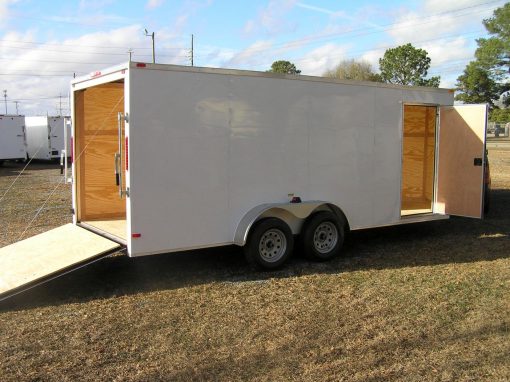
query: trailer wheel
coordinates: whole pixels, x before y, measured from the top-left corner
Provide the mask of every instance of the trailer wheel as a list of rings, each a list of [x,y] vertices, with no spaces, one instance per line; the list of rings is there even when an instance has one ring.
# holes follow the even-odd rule
[[[293,236],[290,228],[285,222],[277,218],[268,218],[259,221],[252,229],[250,233],[244,249],[245,256],[248,262],[254,267],[260,269],[276,269],[282,266],[292,253],[294,242]]]
[[[345,236],[345,223],[340,220],[336,215],[328,211],[322,211],[314,214],[306,221],[301,234],[301,241],[305,256],[311,260],[322,261],[330,260],[339,254],[343,245]]]

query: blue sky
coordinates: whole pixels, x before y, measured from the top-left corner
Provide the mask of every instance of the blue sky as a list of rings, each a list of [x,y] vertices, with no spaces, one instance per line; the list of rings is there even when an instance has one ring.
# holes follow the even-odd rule
[[[306,75],[320,75],[342,60],[351,58],[366,60],[377,70],[378,61],[386,49],[410,42],[417,47],[426,49],[433,62],[428,75],[441,75],[443,87],[453,87],[456,79],[473,56],[476,46],[475,39],[486,35],[481,21],[490,16],[495,9],[503,5],[505,1],[474,0],[372,1],[280,0],[248,1],[192,0],[181,1],[159,0],[131,1],[100,0],[52,1],[22,0],[0,0],[0,90],[7,89],[9,113],[15,112],[14,100],[18,100],[19,112],[28,115],[57,113],[61,94],[65,113],[70,78],[126,61],[131,47],[134,61],[151,61],[151,39],[142,31],[156,32],[156,62],[189,65],[191,33],[195,36],[195,66],[225,67],[238,69],[267,70],[274,60],[289,59]]]

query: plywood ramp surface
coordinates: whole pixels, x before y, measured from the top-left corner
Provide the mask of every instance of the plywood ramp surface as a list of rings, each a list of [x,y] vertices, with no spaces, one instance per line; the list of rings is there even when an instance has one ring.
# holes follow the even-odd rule
[[[108,220],[86,221],[82,222],[100,230],[108,233],[124,240],[126,240],[126,219],[119,219],[115,220]]]
[[[120,248],[119,244],[72,224],[68,224],[13,244],[0,249],[0,295],[20,287],[56,274],[60,271],[67,270],[74,265],[77,265]]]

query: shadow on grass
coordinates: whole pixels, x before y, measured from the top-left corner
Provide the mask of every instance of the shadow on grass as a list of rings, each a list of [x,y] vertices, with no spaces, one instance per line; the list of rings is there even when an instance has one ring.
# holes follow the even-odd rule
[[[17,176],[20,172],[28,163],[24,161],[4,161],[0,166],[0,177],[5,176]],[[25,171],[29,171],[46,170],[56,169],[60,168],[59,162],[56,160],[49,161],[37,160],[32,160]],[[28,175],[28,173],[23,173],[22,176]]]
[[[312,274],[336,274],[363,270],[388,269],[495,260],[510,257],[510,190],[494,190],[492,194],[492,209],[485,220],[480,220],[454,217],[448,220],[396,226],[352,232],[344,248],[344,256],[325,263],[314,263],[303,259],[298,252],[283,270],[272,272],[259,272],[250,270],[244,260],[242,252],[238,247],[224,247],[181,253],[149,256],[140,258],[129,258],[123,255],[114,255],[13,297],[0,304],[0,311],[24,309],[43,306],[87,301],[125,295],[141,294],[153,291],[174,289],[216,282],[238,282],[261,281],[272,278],[284,278]]]

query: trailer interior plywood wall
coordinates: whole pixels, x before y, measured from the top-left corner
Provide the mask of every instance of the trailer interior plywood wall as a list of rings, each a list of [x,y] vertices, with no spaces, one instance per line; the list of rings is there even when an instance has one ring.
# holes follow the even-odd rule
[[[125,199],[120,198],[114,175],[114,155],[118,150],[118,112],[124,112],[124,83],[108,83],[85,89],[76,93],[75,115],[76,131],[75,146],[75,161],[77,177],[77,193],[78,221],[85,221],[125,219],[126,213]],[[122,170],[124,167],[124,158],[122,158]]]
[[[404,112],[403,140],[402,155],[401,213],[401,215],[408,215],[431,212],[434,189],[435,163],[435,150],[436,118],[437,110],[436,106],[404,105]]]

